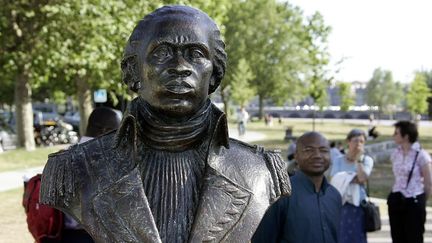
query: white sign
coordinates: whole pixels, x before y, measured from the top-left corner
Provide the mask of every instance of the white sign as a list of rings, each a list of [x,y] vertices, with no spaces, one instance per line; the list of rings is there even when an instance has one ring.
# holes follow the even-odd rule
[[[107,102],[107,91],[104,89],[99,89],[94,92],[94,102],[97,103],[103,103]]]

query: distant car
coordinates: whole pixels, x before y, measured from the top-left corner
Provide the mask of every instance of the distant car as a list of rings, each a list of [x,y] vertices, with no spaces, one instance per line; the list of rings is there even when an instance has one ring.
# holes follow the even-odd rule
[[[63,117],[63,121],[72,125],[74,131],[78,131],[79,129],[80,119],[80,115],[78,111],[69,111],[65,113]]]
[[[17,136],[13,130],[4,120],[5,119],[0,118],[0,151],[12,149],[15,149],[17,146]]]
[[[57,108],[55,104],[47,103],[35,103],[33,104],[34,122],[37,123],[42,124],[46,122],[50,122],[59,120],[60,116],[57,111]]]

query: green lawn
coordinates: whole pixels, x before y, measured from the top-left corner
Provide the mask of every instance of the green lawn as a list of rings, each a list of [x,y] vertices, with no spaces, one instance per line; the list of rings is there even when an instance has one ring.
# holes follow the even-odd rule
[[[1,212],[0,223],[1,227],[0,234],[0,243],[27,243],[34,242],[32,237],[27,228],[26,217],[22,205],[22,201],[23,187],[18,189],[12,190],[0,193],[0,204]]]
[[[265,126],[264,122],[260,121],[247,123],[247,130],[261,132],[267,135],[266,139],[263,141],[257,141],[256,143],[265,146],[266,148],[281,149],[285,159],[288,144],[283,139],[285,134],[285,130],[288,126],[293,128],[293,136],[298,137],[305,132],[312,130],[312,123],[311,119],[283,119],[281,124],[278,123],[277,119],[274,119],[272,126]],[[327,139],[344,141],[348,132],[354,128],[364,129],[366,131],[368,128],[367,121],[363,124],[350,123],[350,120],[330,122],[324,122],[320,119],[316,119],[315,130],[322,133]],[[432,153],[432,127],[419,127],[420,137],[420,141],[423,147],[431,153]],[[376,141],[369,141],[366,143],[374,143],[387,140],[392,140],[392,135],[394,131],[393,126],[377,125],[377,131],[381,134]],[[230,123],[231,128],[237,125]]]
[[[27,151],[23,149],[10,150],[2,153],[0,153],[0,172],[11,171],[20,169],[24,169],[33,167],[42,166],[46,163],[49,154],[58,151],[68,146],[66,145],[60,145],[58,146],[37,148],[37,149],[33,151]]]

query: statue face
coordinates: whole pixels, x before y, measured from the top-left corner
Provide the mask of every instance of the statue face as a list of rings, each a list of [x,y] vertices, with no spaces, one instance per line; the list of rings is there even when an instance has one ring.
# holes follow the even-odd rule
[[[143,40],[142,61],[142,87],[139,92],[140,96],[149,103],[152,109],[164,115],[180,117],[189,117],[202,107],[208,97],[209,83],[213,72],[211,39],[208,28],[203,21],[199,22],[186,16],[173,16],[155,22],[149,25],[147,32],[148,36]]]

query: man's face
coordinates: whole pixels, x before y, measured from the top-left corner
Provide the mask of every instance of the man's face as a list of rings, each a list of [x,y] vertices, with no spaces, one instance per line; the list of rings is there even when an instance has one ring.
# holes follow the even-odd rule
[[[308,175],[313,176],[318,176],[322,175],[329,168],[330,162],[330,148],[327,140],[323,137],[317,134],[316,134],[301,138],[297,144],[297,148],[295,157],[297,161],[299,167],[301,171]]]
[[[143,83],[140,91],[140,96],[149,103],[152,109],[165,115],[179,117],[189,117],[202,107],[208,96],[209,85],[213,70],[212,57],[212,49],[209,31],[208,27],[204,21],[198,22],[186,16],[176,17],[170,17],[158,22],[150,23],[147,31],[148,36],[143,42],[142,72],[143,78]]]

